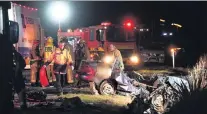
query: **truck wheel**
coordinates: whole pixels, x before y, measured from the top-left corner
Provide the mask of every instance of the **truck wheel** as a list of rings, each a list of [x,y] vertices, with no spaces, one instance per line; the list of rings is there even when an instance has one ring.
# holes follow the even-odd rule
[[[104,80],[100,85],[100,89],[99,90],[102,95],[114,95],[116,93],[115,84],[113,84],[113,82],[108,80]]]

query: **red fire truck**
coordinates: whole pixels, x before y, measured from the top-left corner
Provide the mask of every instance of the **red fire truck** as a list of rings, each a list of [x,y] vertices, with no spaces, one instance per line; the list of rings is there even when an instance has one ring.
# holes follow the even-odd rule
[[[104,22],[99,25],[82,28],[75,29],[74,31],[70,30],[69,30],[66,32],[64,32],[58,31],[58,34],[59,38],[64,37],[69,37],[67,38],[74,37],[72,38],[77,37],[84,39],[86,43],[89,48],[90,53],[91,52],[95,51],[94,50],[95,47],[97,51],[101,53],[106,52],[107,50],[108,45],[111,44],[115,45],[117,49],[119,49],[122,55],[124,63],[127,66],[131,66],[135,67],[139,65],[140,62],[137,50],[136,40],[138,31],[134,25],[130,22],[127,22],[121,25],[116,25],[109,22]]]

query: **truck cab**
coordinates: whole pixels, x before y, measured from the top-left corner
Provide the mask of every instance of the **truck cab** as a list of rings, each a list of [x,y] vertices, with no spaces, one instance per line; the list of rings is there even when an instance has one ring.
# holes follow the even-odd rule
[[[136,42],[137,30],[135,27],[132,27],[128,28],[128,26],[122,25],[112,24],[109,22],[104,22],[99,25],[92,26],[81,28],[76,29],[72,31],[73,30],[68,30],[67,32],[63,32],[59,31],[58,34],[59,38],[64,37],[62,36],[71,37],[79,37],[83,39],[86,43],[88,47],[91,54],[91,58],[95,48],[97,52],[103,53],[107,53],[107,49],[110,44],[111,44],[115,45],[118,50],[120,50],[121,54],[122,54],[125,65],[128,66],[137,67],[139,64],[139,56],[138,54]],[[98,50],[98,49],[102,49],[103,51]]]

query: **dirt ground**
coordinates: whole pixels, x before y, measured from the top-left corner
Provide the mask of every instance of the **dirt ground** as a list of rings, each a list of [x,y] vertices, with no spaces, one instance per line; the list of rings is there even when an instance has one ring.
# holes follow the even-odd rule
[[[16,109],[14,114],[98,114],[96,113],[105,114],[110,114],[115,113],[124,114],[127,108],[127,104],[131,102],[131,98],[126,96],[118,96],[120,95],[112,96],[105,96],[101,95],[95,96],[96,95],[91,95],[87,84],[82,88],[78,88],[70,87],[65,88],[66,94],[62,97],[66,98],[70,98],[79,97],[83,103],[80,105],[70,107],[69,106],[67,112],[66,110],[58,109],[53,107],[43,106],[38,106],[34,108],[30,108],[23,111],[17,110]],[[187,70],[183,68],[179,68],[173,69],[170,67],[162,66],[164,67],[154,67],[150,68],[150,67],[143,68],[135,72],[137,72],[141,74],[141,75],[146,76],[160,75],[164,76],[169,75],[173,76],[178,75],[187,75]],[[48,95],[48,99],[57,99],[58,97],[54,94],[55,88],[51,87],[53,88],[45,88],[44,91],[49,94]],[[28,73],[29,75],[29,71],[27,71],[23,73],[26,75],[27,79],[29,78]],[[43,89],[39,87],[40,88],[28,88],[31,89]]]

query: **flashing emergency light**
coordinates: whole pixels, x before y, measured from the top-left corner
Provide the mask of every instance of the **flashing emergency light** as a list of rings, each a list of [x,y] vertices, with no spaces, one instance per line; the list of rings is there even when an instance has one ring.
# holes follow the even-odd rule
[[[131,27],[131,23],[129,21],[126,25],[129,27]]]
[[[125,21],[123,25],[124,25],[125,29],[133,29],[134,27],[134,26],[131,20],[126,20],[128,21]]]

